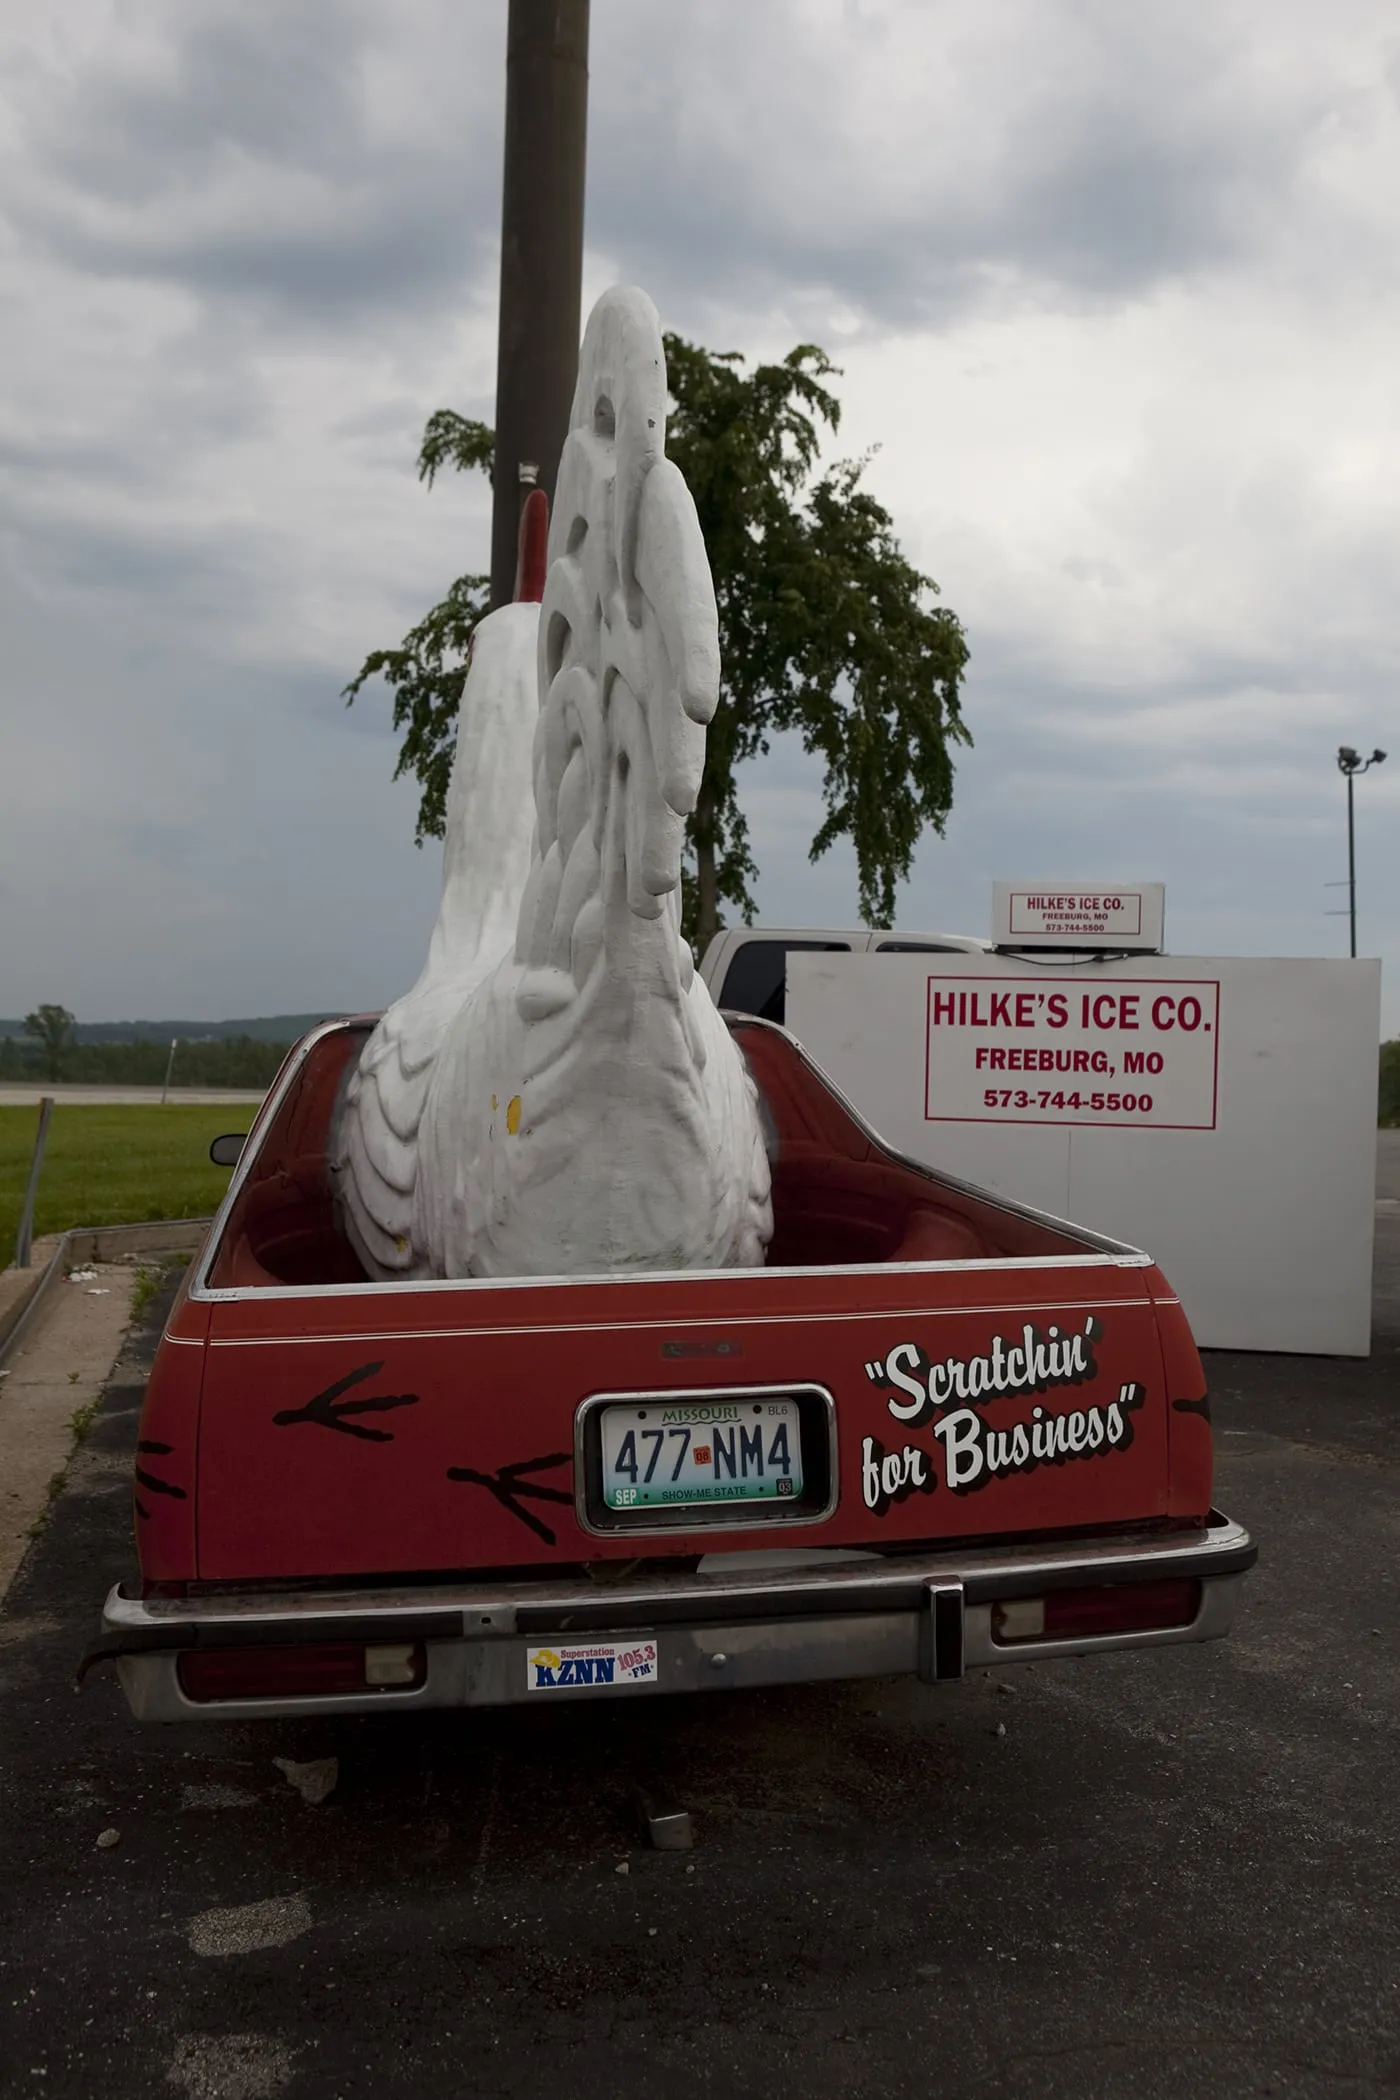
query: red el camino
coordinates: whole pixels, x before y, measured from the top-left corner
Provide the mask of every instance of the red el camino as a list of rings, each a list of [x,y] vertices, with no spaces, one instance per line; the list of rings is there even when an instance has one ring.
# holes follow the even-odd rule
[[[1211,1507],[1212,1434],[1203,1372],[1179,1301],[1147,1255],[918,1166],[885,1148],[780,1027],[731,1015],[770,1125],[775,1227],[766,1268],[662,1274],[384,1283],[367,1280],[335,1219],[325,1146],[339,1087],[372,1022],[319,1027],[291,1053],[241,1152],[230,1190],[171,1312],[145,1400],[133,1489],[141,1581],[113,1590],[88,1663],[114,1657],[134,1715],[147,1721],[481,1705],[691,1691],[906,1672],[942,1682],[974,1666],[1206,1640],[1226,1633],[1255,1550],[1244,1530]]]

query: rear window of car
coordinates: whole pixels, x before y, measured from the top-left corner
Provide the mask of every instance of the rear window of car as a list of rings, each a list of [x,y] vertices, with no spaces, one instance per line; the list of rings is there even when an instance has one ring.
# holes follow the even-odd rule
[[[850,942],[812,939],[755,939],[740,945],[729,966],[717,1004],[722,1008],[750,1014],[782,1025],[785,1018],[785,975],[787,954],[794,951],[851,952]]]

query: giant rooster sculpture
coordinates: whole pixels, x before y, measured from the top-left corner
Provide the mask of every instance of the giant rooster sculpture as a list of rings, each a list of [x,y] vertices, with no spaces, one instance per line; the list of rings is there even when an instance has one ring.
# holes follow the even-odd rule
[[[486,617],[473,634],[447,805],[443,900],[423,975],[379,1022],[351,1075],[336,1117],[331,1167],[342,1222],[369,1273],[381,1277],[529,1275],[759,1265],[771,1232],[769,1171],[754,1084],[680,933],[679,896],[684,820],[696,803],[720,677],[715,597],[695,507],[678,468],[665,457],[666,372],[656,309],[639,290],[607,292],[589,319],[550,529],[542,603],[515,603]]]

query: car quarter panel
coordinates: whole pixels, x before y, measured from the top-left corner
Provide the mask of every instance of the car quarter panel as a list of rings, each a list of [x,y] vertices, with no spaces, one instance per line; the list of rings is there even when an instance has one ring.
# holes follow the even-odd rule
[[[209,1315],[208,1305],[191,1300],[183,1286],[167,1322],[145,1392],[141,1411],[132,1492],[134,1525],[143,1577],[149,1582],[186,1582],[197,1574],[197,1478],[198,1440]]]
[[[1211,1495],[1213,1471],[1213,1436],[1210,1401],[1203,1367],[1182,1304],[1159,1269],[1153,1268],[1146,1277],[1154,1302],[1163,1357],[1169,1443],[1170,1478],[1169,1515],[1192,1515]]]

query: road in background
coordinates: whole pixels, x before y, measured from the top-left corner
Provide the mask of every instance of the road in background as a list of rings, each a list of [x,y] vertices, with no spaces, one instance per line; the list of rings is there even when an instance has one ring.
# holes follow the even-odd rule
[[[8,1083],[0,1084],[0,1106],[36,1106],[43,1096],[50,1095],[58,1105],[159,1105],[163,1096],[160,1086],[105,1086],[57,1083]],[[223,1103],[261,1103],[266,1089],[208,1089],[171,1087],[168,1098],[170,1105],[217,1105]]]

